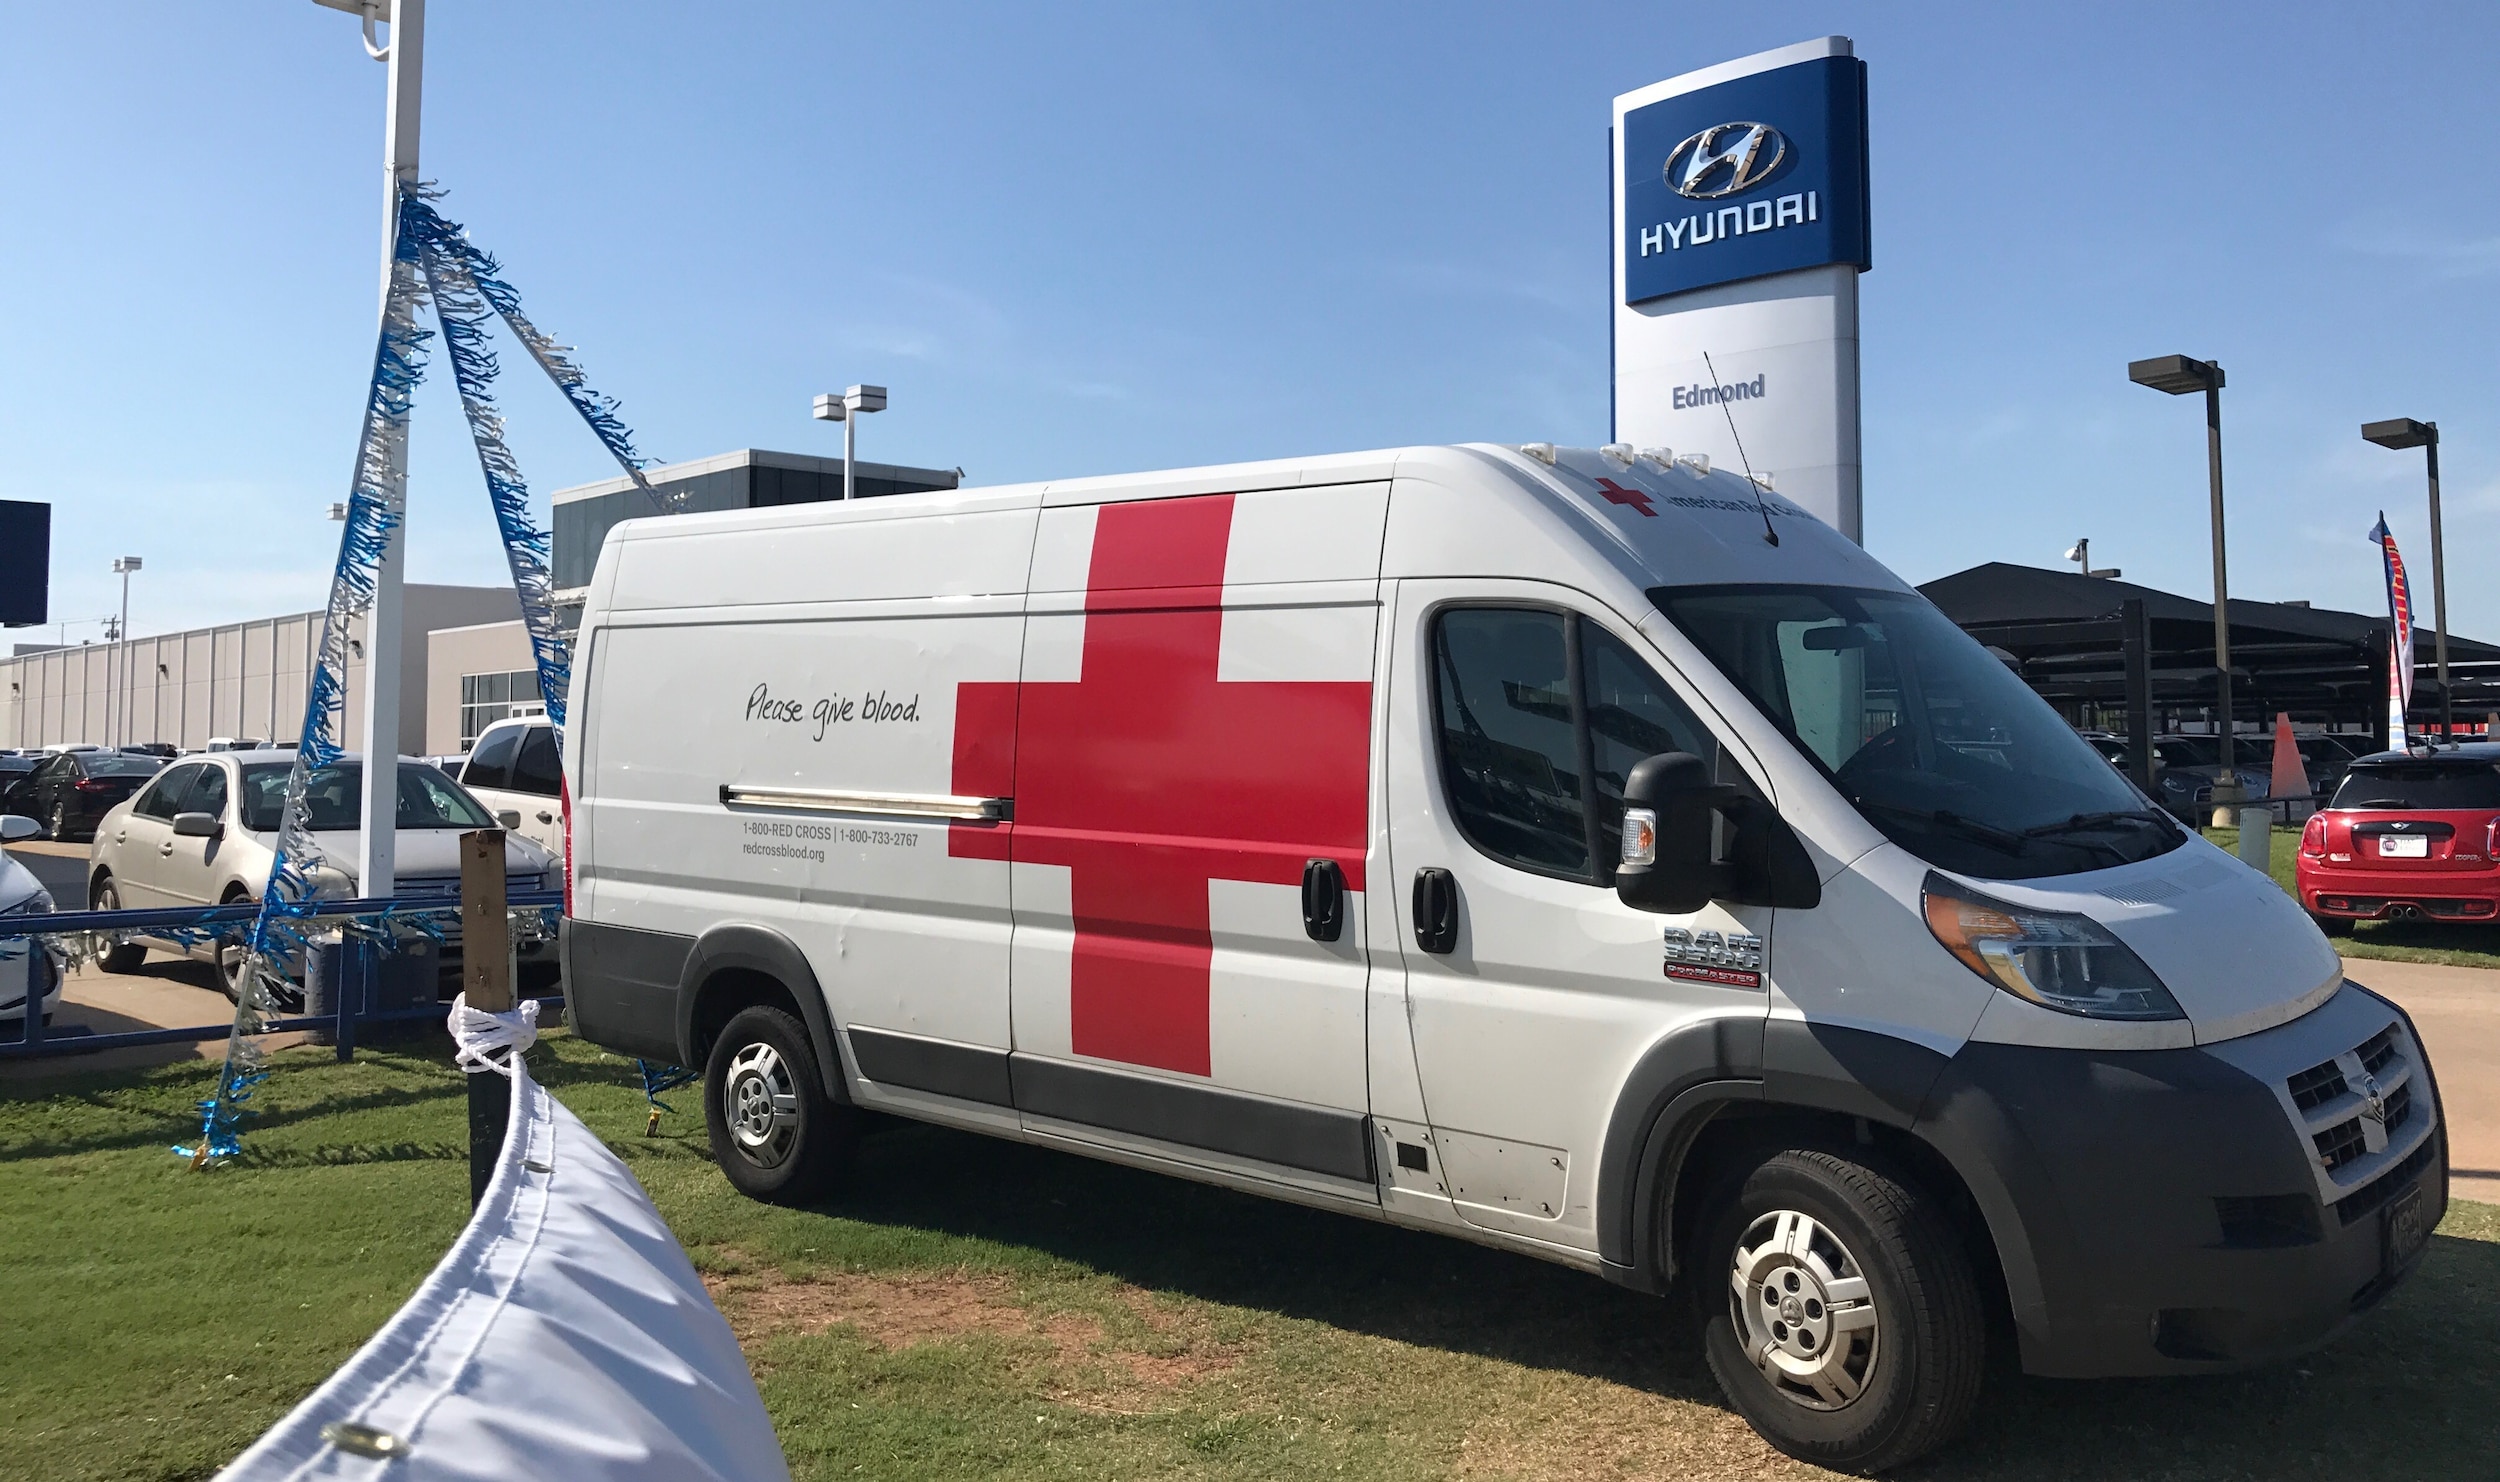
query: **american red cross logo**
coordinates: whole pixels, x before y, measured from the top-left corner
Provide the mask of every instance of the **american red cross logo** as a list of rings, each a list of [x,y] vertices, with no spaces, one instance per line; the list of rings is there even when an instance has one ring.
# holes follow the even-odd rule
[[[1335,858],[1353,891],[1363,888],[1371,685],[1365,682],[1220,682],[1217,673],[1233,495],[1103,505],[1098,513],[1089,569],[1081,676],[1076,682],[959,683],[952,788],[958,794],[1014,797],[1013,822],[1003,827],[953,826],[950,854],[1068,866],[1075,936],[1071,969],[1071,1042],[1077,1054],[1202,1075],[1210,1074],[1210,879],[1297,885],[1309,857]]]
[[[1650,495],[1643,490],[1621,486],[1610,478],[1601,476],[1595,480],[1605,499],[1612,504],[1632,506],[1644,517],[1656,517]]]

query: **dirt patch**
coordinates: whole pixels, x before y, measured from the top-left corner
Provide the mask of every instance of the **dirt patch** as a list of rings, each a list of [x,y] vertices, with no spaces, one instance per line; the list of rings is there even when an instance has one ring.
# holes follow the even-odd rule
[[[840,1325],[883,1348],[896,1350],[983,1334],[1007,1340],[1035,1364],[1037,1387],[1051,1397],[1089,1408],[1130,1412],[1155,1395],[1188,1386],[1236,1366],[1241,1345],[1219,1342],[1203,1316],[1162,1304],[1134,1288],[1117,1288],[1110,1294],[1120,1311],[1110,1324],[1094,1311],[1028,1306],[1004,1277],[960,1271],[927,1273],[821,1272],[802,1280],[751,1263],[735,1252],[719,1252],[716,1263],[732,1269],[703,1275],[706,1287],[744,1347],[783,1333],[816,1334]]]

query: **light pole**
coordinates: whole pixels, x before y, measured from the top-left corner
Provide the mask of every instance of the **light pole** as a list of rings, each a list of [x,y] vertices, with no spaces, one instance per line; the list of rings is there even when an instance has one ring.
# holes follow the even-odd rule
[[[821,394],[814,398],[813,415],[818,420],[842,422],[845,426],[843,500],[848,501],[855,497],[855,435],[858,416],[886,410],[888,400],[887,387],[872,385],[852,385],[839,395]]]
[[[112,571],[122,578],[122,598],[118,628],[119,638],[114,655],[119,661],[120,679],[113,695],[108,695],[107,745],[118,746],[128,743],[131,678],[128,628],[129,576],[143,567],[142,557],[124,556],[113,560]],[[118,730],[112,724],[110,702],[116,695],[119,701],[120,723]]]
[[[2453,743],[2453,735],[2444,597],[2444,559],[2440,505],[2437,424],[2401,418],[2364,424],[2360,432],[2367,441],[2393,450],[2420,447],[2426,449],[2434,606],[2436,667],[2440,692],[2441,738]]]
[[[2242,801],[2234,763],[2234,716],[2229,635],[2220,405],[2219,394],[2226,381],[2219,363],[2173,355],[2129,363],[2128,374],[2132,382],[2174,395],[2203,390],[2206,400],[2213,584],[2213,605],[2219,714],[2219,768],[2211,799],[2218,807]]]
[[[395,890],[396,761],[400,723],[401,628],[404,599],[404,538],[396,527],[388,535],[377,565],[375,594],[367,616],[363,705],[365,766],[362,780],[359,891],[369,898],[388,898]],[[387,65],[384,206],[380,283],[382,315],[388,315],[401,183],[418,180],[424,0],[314,0],[319,4],[361,17],[367,54]],[[407,458],[407,423],[399,422],[384,453],[395,475],[403,481]],[[378,43],[375,26],[387,18],[388,44]]]

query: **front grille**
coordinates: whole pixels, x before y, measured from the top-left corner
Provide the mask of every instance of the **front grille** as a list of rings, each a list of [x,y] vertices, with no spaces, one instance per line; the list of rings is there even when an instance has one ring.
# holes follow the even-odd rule
[[[2408,1120],[2411,1110],[2412,1092],[2409,1084],[2397,1088],[2384,1098],[2384,1125],[2391,1135]]]
[[[2345,1078],[2335,1062],[2328,1060],[2290,1078],[2287,1084],[2294,1106],[2306,1113],[2344,1094],[2347,1089]]]
[[[2325,1131],[2314,1134],[2312,1140],[2321,1163],[2330,1172],[2366,1152],[2366,1141],[2361,1118],[2356,1116],[2339,1123]]]
[[[2395,1043],[2396,1026],[2391,1024],[2354,1051],[2366,1072],[2375,1074],[2382,1070],[2396,1057],[2397,1051]]]
[[[2340,1225],[2347,1227],[2376,1212],[2432,1163],[2435,1141],[2425,1141],[2418,1149],[2380,1177],[2340,1200],[2333,1206]]]

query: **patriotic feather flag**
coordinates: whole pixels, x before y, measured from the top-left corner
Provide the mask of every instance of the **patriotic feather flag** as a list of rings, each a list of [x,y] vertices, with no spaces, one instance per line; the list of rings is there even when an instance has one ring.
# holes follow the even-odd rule
[[[2388,704],[2388,734],[2390,749],[2403,749],[2407,743],[2406,716],[2412,694],[2414,674],[2413,612],[2403,561],[2382,512],[2377,523],[2369,533],[2369,538],[2379,545],[2382,553],[2391,622]]]

